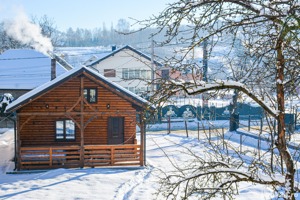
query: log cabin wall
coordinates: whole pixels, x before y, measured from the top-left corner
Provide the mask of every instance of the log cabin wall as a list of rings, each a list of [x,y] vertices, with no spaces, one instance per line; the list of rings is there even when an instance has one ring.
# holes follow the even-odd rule
[[[19,116],[19,120],[18,124],[21,143],[21,146],[38,146],[61,145],[80,145],[80,122],[80,115],[71,115],[72,119],[77,122],[76,128],[75,140],[63,142],[55,140],[55,121],[61,119],[70,119],[70,117],[62,113],[69,111],[76,112],[80,112],[80,98],[81,92],[80,88],[81,84],[79,75],[70,79],[64,83],[50,90],[50,91],[29,103],[18,110]],[[84,122],[87,124],[84,130],[84,145],[94,144],[103,145],[107,144],[108,117],[124,117],[124,143],[129,144],[134,144],[135,140],[136,126],[136,110],[130,102],[112,92],[108,89],[104,87],[84,76],[83,80],[84,88],[97,88],[97,103],[84,104],[84,112],[89,113],[84,115]],[[31,115],[22,116],[22,113],[34,113]],[[98,114],[93,114],[94,112]],[[39,113],[44,113],[40,115]]]

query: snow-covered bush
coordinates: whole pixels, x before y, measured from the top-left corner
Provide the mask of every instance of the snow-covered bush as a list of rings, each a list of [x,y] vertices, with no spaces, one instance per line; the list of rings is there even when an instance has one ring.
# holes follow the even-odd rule
[[[8,104],[12,102],[14,100],[13,96],[9,93],[5,93],[1,96],[0,97],[0,113],[4,113],[6,108]]]

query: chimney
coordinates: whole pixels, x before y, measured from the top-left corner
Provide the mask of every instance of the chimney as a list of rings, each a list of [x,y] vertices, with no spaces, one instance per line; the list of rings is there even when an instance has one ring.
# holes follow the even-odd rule
[[[116,45],[113,45],[112,47],[112,51],[115,51],[116,49]]]
[[[55,79],[56,77],[56,59],[52,58],[54,59],[51,59],[51,80]]]

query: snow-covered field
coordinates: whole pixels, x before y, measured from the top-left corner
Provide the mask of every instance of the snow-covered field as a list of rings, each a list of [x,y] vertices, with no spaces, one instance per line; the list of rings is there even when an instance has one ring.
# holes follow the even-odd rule
[[[175,162],[179,165],[185,163],[188,158],[183,152],[186,147],[200,154],[205,150],[205,146],[192,134],[187,138],[184,131],[177,131],[168,135],[165,131],[147,132],[147,167],[101,168],[65,169],[50,170],[38,173],[22,174],[6,174],[5,172],[13,171],[13,163],[10,161],[13,157],[13,131],[10,130],[0,135],[0,150],[1,154],[0,161],[0,199],[31,199],[61,199],[65,200],[70,199],[78,199],[128,200],[163,199],[162,197],[155,194],[159,186],[157,177],[161,175],[161,171],[168,171],[174,168],[169,161],[169,159]],[[255,185],[248,183],[244,183],[239,186],[239,193],[235,199],[276,199],[271,188],[265,186]],[[238,146],[239,136],[228,132],[224,138],[230,139],[232,144]],[[245,148],[255,148],[256,143],[254,138],[244,138]],[[200,139],[206,140],[203,133]],[[262,143],[262,150],[265,145]]]

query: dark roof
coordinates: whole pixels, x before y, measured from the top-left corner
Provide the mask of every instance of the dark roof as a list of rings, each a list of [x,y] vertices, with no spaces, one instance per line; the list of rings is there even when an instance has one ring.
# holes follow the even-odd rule
[[[85,66],[90,67],[91,67],[96,64],[97,64],[106,59],[112,56],[113,56],[119,52],[125,49],[128,49],[145,58],[146,59],[151,61],[151,57],[143,53],[128,45],[127,45],[123,47],[111,52],[112,53],[108,54],[105,56],[92,62]],[[162,65],[160,62],[154,61],[155,65],[159,66],[163,66]]]
[[[67,72],[53,80],[48,82],[41,86],[36,88],[21,96],[6,107],[6,112],[11,112],[16,110],[28,103],[34,99],[42,95],[46,92],[55,87],[63,83],[73,77],[75,77],[85,72],[89,74],[102,81],[110,87],[114,89],[116,94],[118,92],[129,97],[132,101],[144,106],[150,104],[149,102],[133,93],[119,85],[110,81],[110,80],[106,78],[102,75],[98,73],[93,70],[86,67],[78,67],[80,68],[75,68],[68,72]]]

